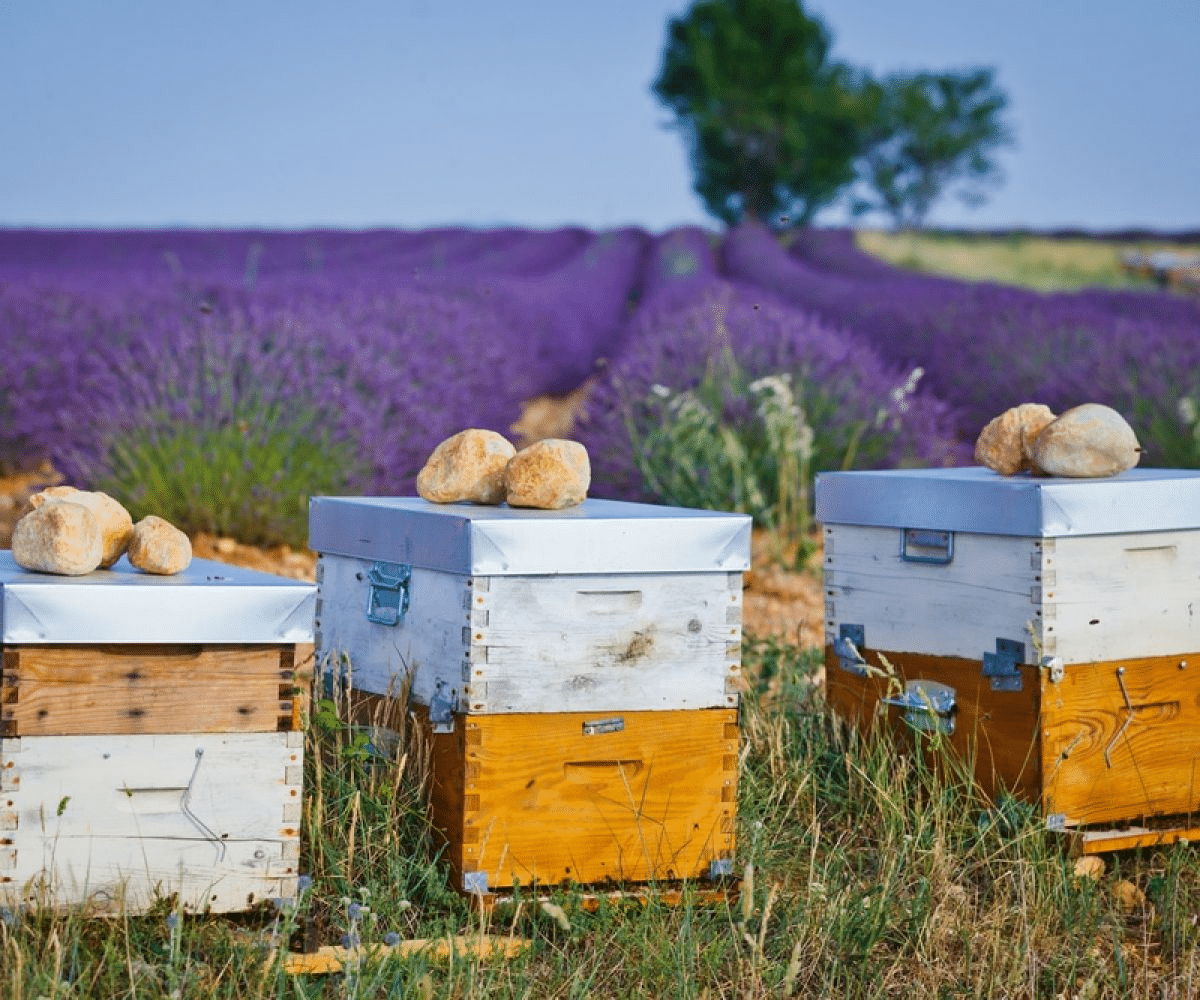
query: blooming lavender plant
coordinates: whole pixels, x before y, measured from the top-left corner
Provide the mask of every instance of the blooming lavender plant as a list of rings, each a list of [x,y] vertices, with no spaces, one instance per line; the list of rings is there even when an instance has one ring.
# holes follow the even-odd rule
[[[748,486],[739,500],[692,456],[670,453],[666,439],[691,425],[688,437],[726,441],[729,469],[741,462],[732,439],[769,469],[759,476],[765,511],[777,497],[777,448],[765,443],[768,424],[760,393],[786,384],[792,402],[785,408],[795,420],[794,441],[803,441],[804,460],[811,470],[891,464],[952,464],[964,456],[953,438],[948,407],[915,388],[911,374],[888,366],[865,344],[753,290],[712,278],[698,295],[681,305],[669,298],[656,306],[653,300],[633,317],[624,352],[595,387],[580,434],[591,455],[594,490],[600,495],[643,500],[669,500],[670,464],[692,462],[695,467],[689,502],[720,506],[734,502],[753,507]],[[648,443],[653,457],[647,462],[643,455]]]
[[[959,412],[958,435],[970,441],[993,415],[1021,402],[1039,401],[1059,410],[1087,401],[1106,403],[1127,415],[1141,436],[1147,464],[1176,461],[1182,453],[1170,440],[1178,433],[1177,401],[1194,389],[1197,377],[1196,346],[1200,338],[1200,311],[1174,300],[1149,309],[1146,294],[1100,291],[1044,294],[987,283],[970,283],[918,276],[884,280],[864,277],[861,268],[847,266],[841,274],[813,269],[805,260],[786,254],[765,228],[749,225],[731,231],[724,242],[722,261],[727,274],[749,282],[861,335],[893,362],[924,368],[932,391],[954,405]]]

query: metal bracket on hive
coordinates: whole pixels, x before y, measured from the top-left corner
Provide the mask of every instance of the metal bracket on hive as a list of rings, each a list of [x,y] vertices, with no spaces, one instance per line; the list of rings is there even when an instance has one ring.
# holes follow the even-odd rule
[[[377,561],[372,564],[367,576],[369,587],[366,611],[368,621],[394,627],[402,622],[409,606],[412,565]]]
[[[956,691],[950,686],[929,680],[918,679],[907,682],[903,695],[881,698],[883,704],[905,709],[905,721],[913,729],[950,735],[955,731]]]
[[[990,679],[991,691],[1022,691],[1023,681],[1021,666],[1024,661],[1025,647],[1023,642],[1008,639],[996,638],[996,653],[983,653],[982,658],[982,674]]]
[[[485,896],[489,894],[489,886],[488,873],[482,870],[476,871],[464,871],[462,877],[462,892],[474,895]]]
[[[432,732],[437,733],[453,733],[455,724],[454,720],[455,694],[453,690],[448,691],[444,681],[439,680],[430,701],[429,708],[429,716]]]
[[[866,676],[868,672],[866,668],[866,661],[859,650],[865,643],[865,627],[860,624],[840,624],[839,637],[835,642],[833,648],[839,659],[839,665],[841,669],[859,676]]]

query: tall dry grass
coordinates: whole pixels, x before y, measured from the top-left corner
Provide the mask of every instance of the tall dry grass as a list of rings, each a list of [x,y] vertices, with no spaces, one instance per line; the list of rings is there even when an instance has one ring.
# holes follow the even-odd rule
[[[0,923],[0,995],[7,1000],[79,997],[179,998],[354,997],[655,998],[899,997],[935,1000],[956,997],[1056,998],[1185,997],[1200,995],[1200,860],[1188,845],[1115,857],[1099,879],[1077,876],[1062,843],[1045,830],[1032,809],[1013,801],[987,803],[935,739],[916,755],[901,755],[885,737],[844,733],[827,715],[818,683],[819,657],[780,643],[747,640],[744,663],[751,686],[743,701],[738,865],[742,896],[728,904],[704,903],[688,892],[679,906],[608,904],[591,913],[573,906],[571,892],[555,890],[561,913],[530,901],[480,914],[449,889],[426,807],[427,759],[418,733],[410,727],[392,742],[349,722],[349,692],[318,689],[309,736],[304,831],[305,889],[299,901],[235,917],[181,917],[167,900],[151,915],[112,920],[46,912],[8,913]],[[356,938],[362,943],[483,931],[528,937],[533,947],[511,962],[370,956],[344,975],[295,977],[284,971],[287,948]]]

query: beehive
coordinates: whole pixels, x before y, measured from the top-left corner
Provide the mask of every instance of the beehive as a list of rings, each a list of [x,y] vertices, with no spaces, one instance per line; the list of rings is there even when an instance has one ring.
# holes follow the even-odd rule
[[[815,508],[825,534],[826,648],[828,700],[835,711],[861,726],[886,716],[896,728],[939,733],[974,761],[976,777],[988,793],[1010,790],[1039,806],[1050,828],[1074,831],[1087,850],[1111,849],[1192,836],[1200,789],[1195,777],[1200,745],[1200,472],[1140,468],[1107,479],[1087,480],[1002,476],[983,468],[835,473],[818,477]]]
[[[446,837],[453,880],[465,892],[485,892],[520,884],[681,879],[725,873],[732,862],[736,800],[742,573],[749,563],[748,517],[592,499],[561,512],[431,503],[415,498],[318,498],[310,510],[310,546],[318,552],[317,658],[349,664],[353,688],[381,697],[410,697],[433,745],[435,821]]]
[[[2,550],[0,567],[0,905],[85,906],[98,911],[142,912],[156,900],[177,895],[184,909],[223,912],[244,909],[263,899],[295,896],[299,855],[303,745],[295,675],[297,643],[311,643],[314,586],[198,559],[182,574],[166,577],[138,573],[123,559],[111,569],[76,578],[25,572]]]

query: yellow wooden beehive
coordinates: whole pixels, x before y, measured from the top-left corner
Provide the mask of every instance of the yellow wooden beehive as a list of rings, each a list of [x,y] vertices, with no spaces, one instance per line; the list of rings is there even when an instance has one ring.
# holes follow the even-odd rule
[[[1112,850],[1197,836],[1200,805],[1200,620],[1200,471],[1136,469],[1101,480],[1000,476],[984,468],[961,469],[827,474],[817,480],[817,513],[825,532],[826,664],[828,702],[839,715],[862,727],[886,718],[899,733],[938,733],[974,764],[976,779],[989,795],[1008,790],[1037,805],[1050,829],[1072,832],[1084,851]]]
[[[742,571],[748,566],[750,521],[743,516],[596,500],[557,512],[430,503],[410,498],[313,498],[309,543],[318,553],[317,658],[350,665],[353,689],[377,701],[405,691],[432,748],[434,821],[445,837],[453,882],[462,891],[484,895],[519,884],[607,884],[709,878],[731,872],[735,840]]]

